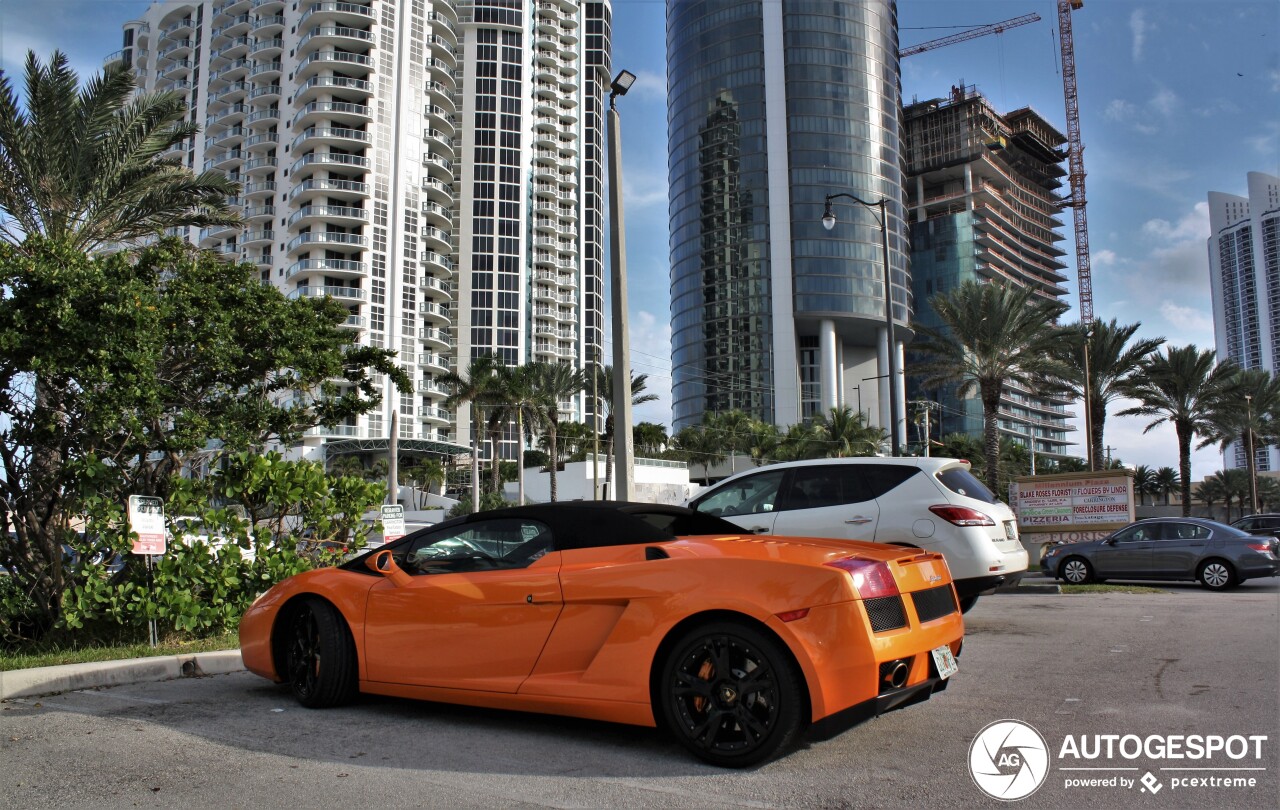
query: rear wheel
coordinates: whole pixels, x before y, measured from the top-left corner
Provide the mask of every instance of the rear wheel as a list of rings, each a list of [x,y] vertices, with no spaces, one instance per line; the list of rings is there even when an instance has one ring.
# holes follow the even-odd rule
[[[786,650],[775,640],[747,626],[733,623],[715,623],[696,628],[677,641],[663,665],[657,692],[660,714],[682,745],[703,760],[724,767],[748,767],[771,758],[794,743],[803,725],[804,701],[801,676]]]
[[[1078,556],[1072,556],[1063,561],[1060,567],[1059,574],[1062,579],[1071,584],[1085,584],[1094,580],[1094,573],[1092,567],[1088,561]]]
[[[1204,562],[1197,571],[1197,579],[1203,587],[1212,590],[1225,590],[1237,585],[1237,576],[1232,566],[1224,560],[1218,559],[1212,559]]]
[[[285,675],[291,691],[300,704],[310,708],[332,707],[349,702],[357,692],[356,656],[353,642],[345,621],[332,605],[320,599],[308,599],[298,605],[285,627],[286,647]]]

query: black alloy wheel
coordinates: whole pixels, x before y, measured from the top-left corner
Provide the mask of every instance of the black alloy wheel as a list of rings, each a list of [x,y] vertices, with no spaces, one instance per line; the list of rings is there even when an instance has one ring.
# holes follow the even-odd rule
[[[285,676],[293,694],[301,705],[311,708],[336,706],[351,701],[357,690],[356,659],[353,642],[345,622],[332,605],[322,600],[312,598],[304,601],[294,611],[290,621],[286,625],[287,643]]]
[[[679,741],[699,758],[723,767],[747,767],[771,758],[794,742],[802,726],[804,701],[801,691],[802,679],[793,660],[777,641],[747,626],[731,623],[719,623],[698,628],[685,635],[673,648],[664,665],[659,686],[660,712]]]

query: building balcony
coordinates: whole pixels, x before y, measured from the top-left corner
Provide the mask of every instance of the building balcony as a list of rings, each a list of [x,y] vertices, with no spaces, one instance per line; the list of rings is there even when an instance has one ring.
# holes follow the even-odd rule
[[[453,200],[451,184],[432,177],[426,177],[422,179],[422,190],[427,194],[428,198],[444,204],[452,205]]]
[[[346,2],[316,2],[306,6],[299,23],[300,30],[309,24],[330,23],[337,25],[355,26],[368,25],[375,22],[375,14],[369,6]]]
[[[241,247],[248,247],[256,245],[260,247],[264,244],[271,244],[275,238],[275,234],[273,230],[267,229],[258,229],[245,232],[241,237],[240,241]]]
[[[455,143],[452,135],[441,130],[426,129],[424,132],[424,139],[433,152],[445,153],[448,157],[453,157],[456,155],[455,148]]]
[[[333,123],[366,126],[373,123],[371,108],[365,105],[338,101],[318,101],[309,103],[299,109],[292,122],[292,126],[297,127],[304,123],[315,122],[323,118]]]
[[[453,300],[453,292],[452,285],[442,280],[429,276],[423,276],[420,282],[420,288],[429,295],[429,297],[435,300],[443,300],[447,302]]]
[[[220,82],[229,82],[241,79],[248,75],[250,64],[247,58],[238,58],[219,68],[210,75],[210,83],[211,87]]]
[[[260,195],[274,195],[276,191],[276,182],[270,180],[246,183],[242,189],[242,196],[248,198]]]
[[[215,22],[219,16],[234,16],[247,11],[252,7],[250,0],[227,0],[227,2],[222,3],[214,7],[211,17]]]
[[[454,266],[451,260],[445,255],[428,250],[420,251],[419,258],[424,270],[431,272],[439,276],[450,278],[454,275]]]
[[[374,35],[369,31],[351,27],[335,25],[322,25],[304,33],[297,47],[297,53],[302,54],[328,45],[346,50],[363,47],[370,47],[374,42]]]
[[[421,203],[420,210],[428,224],[440,227],[451,227],[452,222],[450,209],[436,202],[426,200]]]
[[[448,325],[451,321],[451,311],[449,307],[441,304],[427,302],[420,305],[419,311],[424,320],[434,323],[438,325],[443,324]]]
[[[235,16],[224,23],[213,28],[211,34],[211,41],[216,45],[218,39],[224,37],[232,37],[246,33],[250,30],[253,20],[252,16],[246,13]]]
[[[361,130],[339,127],[330,127],[321,125],[310,127],[298,134],[291,146],[295,151],[305,148],[313,148],[323,145],[351,148],[352,145],[367,145],[371,143],[371,138],[368,132]]]
[[[437,350],[443,351],[454,347],[455,342],[446,330],[435,327],[420,327],[418,331],[418,338],[426,344],[428,348],[433,348]]]
[[[244,152],[239,149],[236,149],[212,154],[209,158],[205,160],[203,167],[205,171],[216,169],[223,171],[228,171],[242,164],[245,157]]]
[[[228,147],[242,141],[250,132],[239,125],[216,131],[206,138],[205,145],[207,150],[212,144],[221,147]]]
[[[423,420],[436,425],[444,425],[451,424],[453,420],[453,412],[443,408],[432,406],[422,406],[419,410],[419,415]],[[424,393],[435,393],[434,389],[432,391]]]
[[[192,52],[193,44],[190,38],[184,38],[183,39],[171,40],[162,48],[157,53],[157,59],[172,58],[176,59],[180,57],[189,56]]]
[[[432,352],[422,352],[417,355],[418,365],[426,371],[433,373],[447,373],[453,366],[452,358],[444,354]]]
[[[314,99],[324,91],[333,89],[350,90],[363,94],[373,94],[373,84],[367,80],[338,76],[315,76],[302,83],[299,87],[294,98],[295,104],[300,104]]]
[[[260,39],[278,36],[282,33],[285,25],[285,18],[281,15],[266,15],[258,17],[253,26],[254,35]]]
[[[254,86],[249,94],[249,98],[255,102],[278,102],[282,94],[282,89],[280,85],[272,83],[273,84],[263,84]]]
[[[364,302],[367,298],[367,291],[361,288],[341,286],[301,286],[287,293],[288,298],[293,299],[311,297],[329,297],[348,302]]]
[[[362,261],[341,259],[315,259],[309,258],[297,261],[288,267],[285,274],[285,279],[290,279],[300,274],[316,273],[331,277],[344,278],[362,278],[368,274],[368,264]]]
[[[157,79],[164,80],[170,79],[175,80],[185,78],[191,74],[192,66],[191,60],[186,58],[171,60],[166,64],[162,64],[157,71]]]
[[[210,94],[207,101],[208,109],[211,114],[215,105],[229,104],[235,102],[242,101],[248,94],[251,85],[243,81],[236,81],[229,84],[218,92]]]
[[[290,228],[299,224],[304,225],[328,222],[340,222],[346,225],[356,225],[367,223],[369,218],[369,213],[367,209],[349,206],[317,205],[310,204],[301,208],[290,216],[287,223]]]
[[[300,81],[325,69],[330,69],[345,72],[355,69],[364,69],[364,76],[375,69],[375,63],[373,57],[365,54],[358,54],[334,51],[319,51],[310,54],[301,60],[295,73],[295,78]]]
[[[297,235],[287,243],[286,251],[291,254],[301,250],[321,247],[327,250],[350,250],[358,252],[367,249],[368,243],[368,238],[359,234],[351,233],[320,231],[314,231]]]
[[[254,158],[245,162],[242,168],[242,173],[249,175],[257,173],[269,173],[276,170],[279,166],[276,156],[264,156]]]
[[[237,103],[232,105],[216,116],[207,119],[206,126],[211,129],[217,127],[229,126],[235,123],[242,121],[249,109],[244,103]]]
[[[252,135],[246,138],[243,144],[243,148],[247,150],[251,150],[255,148],[268,149],[274,148],[278,143],[279,138],[277,134],[273,132],[260,132]]]
[[[427,171],[429,176],[439,179],[445,182],[451,182],[454,178],[452,161],[439,157],[423,157],[422,164]]]
[[[252,125],[261,122],[278,122],[280,115],[280,110],[274,106],[262,109],[256,109],[245,117],[245,124]]]
[[[252,69],[249,74],[251,78],[258,80],[278,80],[282,73],[282,62],[278,59],[266,61],[254,60]]]
[[[359,200],[367,197],[371,190],[367,183],[355,181],[319,178],[312,178],[299,183],[290,191],[289,198],[290,202],[300,199],[307,199],[318,196],[327,196],[347,200]]]
[[[285,0],[252,0],[252,8],[260,15],[265,15],[274,12],[282,12],[286,4]]]
[[[306,170],[322,169],[343,172],[350,172],[354,175],[362,175],[370,170],[371,160],[364,156],[339,153],[313,152],[301,156],[292,164],[291,173],[296,175]]]
[[[242,35],[231,38],[211,53],[210,57],[211,61],[221,59],[231,59],[244,56],[248,53],[251,42],[248,36]]]
[[[269,220],[274,218],[276,208],[272,205],[261,205],[248,208],[242,212],[242,216],[245,221],[254,224],[260,224],[258,220]]]

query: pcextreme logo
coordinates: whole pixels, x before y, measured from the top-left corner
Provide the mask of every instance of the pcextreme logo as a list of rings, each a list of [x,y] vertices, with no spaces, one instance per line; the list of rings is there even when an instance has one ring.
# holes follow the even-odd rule
[[[1021,721],[1007,719],[990,723],[976,735],[969,749],[969,771],[976,786],[989,797],[1004,801],[1017,801],[1035,793],[1043,784],[1049,772],[1049,754],[1047,742],[1037,729]]]

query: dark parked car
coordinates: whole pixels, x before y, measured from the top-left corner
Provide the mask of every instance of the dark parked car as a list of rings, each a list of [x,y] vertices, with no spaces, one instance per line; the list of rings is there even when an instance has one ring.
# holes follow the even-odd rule
[[[1280,514],[1272,513],[1258,513],[1234,520],[1230,525],[1249,533],[1259,535],[1270,535],[1280,538]]]
[[[1210,590],[1228,589],[1247,579],[1280,575],[1280,540],[1270,536],[1254,535],[1216,521],[1194,518],[1142,519],[1101,540],[1057,546],[1049,550],[1040,561],[1043,572],[1072,584],[1079,584],[1116,579],[1196,580]]]

